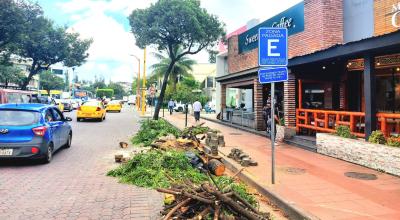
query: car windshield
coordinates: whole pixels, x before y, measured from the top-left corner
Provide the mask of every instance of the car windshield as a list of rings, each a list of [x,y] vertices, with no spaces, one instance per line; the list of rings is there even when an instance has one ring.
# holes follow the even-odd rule
[[[1,118],[0,122],[0,126],[23,126],[32,125],[38,123],[40,117],[40,113],[36,112],[23,111],[13,110],[0,110],[0,118]]]
[[[87,102],[82,105],[87,106],[93,106],[98,107],[99,105],[99,103],[97,102]]]

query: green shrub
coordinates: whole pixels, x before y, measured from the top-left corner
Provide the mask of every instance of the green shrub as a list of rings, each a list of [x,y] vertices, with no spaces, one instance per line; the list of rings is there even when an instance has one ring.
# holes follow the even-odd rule
[[[336,127],[336,134],[341,137],[348,138],[350,138],[355,139],[356,137],[356,136],[352,134],[349,127],[347,126],[346,126],[341,125]]]
[[[144,120],[141,125],[141,127],[137,134],[132,138],[132,143],[135,144],[139,144],[143,143],[145,147],[146,146],[149,146],[153,141],[159,137],[169,135],[167,134],[172,134],[176,137],[180,136],[180,131],[176,128],[174,127],[166,121],[162,119],[158,119],[160,120]]]
[[[97,89],[96,92],[96,96],[101,98],[105,96],[105,97],[110,98],[112,98],[114,94],[114,90],[112,89]]]
[[[397,137],[392,136],[388,138],[387,141],[387,145],[389,146],[396,147],[400,147],[400,138],[398,137]]]
[[[369,142],[377,144],[386,144],[386,140],[383,133],[381,131],[377,130],[375,131],[373,131],[370,136],[368,140]]]

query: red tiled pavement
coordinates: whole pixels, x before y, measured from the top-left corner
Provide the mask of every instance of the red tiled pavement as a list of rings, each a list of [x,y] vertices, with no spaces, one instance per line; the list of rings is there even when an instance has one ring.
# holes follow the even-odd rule
[[[309,213],[323,219],[400,219],[400,178],[350,163],[304,150],[285,144],[278,144],[276,151],[276,185],[270,184],[271,175],[270,141],[266,138],[213,122],[202,119],[206,126],[219,130],[224,134],[227,147],[219,149],[223,154],[228,155],[232,147],[241,148],[260,164],[258,166],[246,168],[248,172],[258,183]],[[376,180],[359,180],[346,177],[344,173],[349,171],[375,174],[379,178]],[[171,116],[167,114],[165,118],[180,128],[184,128],[184,114],[176,113]],[[305,169],[303,173],[288,172],[286,168],[296,168]],[[189,125],[195,124],[193,116],[189,116]]]

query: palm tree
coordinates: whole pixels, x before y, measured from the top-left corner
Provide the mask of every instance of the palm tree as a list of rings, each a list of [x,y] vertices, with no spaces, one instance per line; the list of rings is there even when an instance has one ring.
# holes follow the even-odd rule
[[[197,63],[196,62],[196,61],[191,59],[184,55],[181,59],[176,62],[171,71],[171,73],[169,77],[169,81],[173,86],[173,91],[176,91],[176,86],[178,82],[181,77],[189,76],[191,75],[190,71],[192,71],[192,66]],[[154,64],[149,67],[153,70],[152,72],[154,77],[158,78],[162,78],[166,72],[170,63],[171,63],[171,59],[167,56],[163,54],[159,53],[153,53],[153,54],[159,61],[159,63]],[[175,47],[174,50],[174,54],[181,54],[183,50],[179,47]]]

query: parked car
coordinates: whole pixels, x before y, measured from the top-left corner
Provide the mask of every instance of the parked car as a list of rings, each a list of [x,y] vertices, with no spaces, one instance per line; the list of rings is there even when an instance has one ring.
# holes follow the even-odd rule
[[[53,153],[63,147],[67,148],[71,147],[72,135],[72,129],[68,122],[73,120],[68,117],[64,117],[63,113],[56,107],[51,105],[37,104],[1,104],[0,109],[0,159],[9,158],[27,158],[38,159],[45,163],[50,163],[53,157]]]
[[[102,121],[106,119],[106,111],[104,106],[102,102],[100,101],[88,101],[90,102],[86,102],[81,106],[77,109],[77,120],[78,122],[83,120],[86,119],[96,119],[101,122]]]

